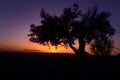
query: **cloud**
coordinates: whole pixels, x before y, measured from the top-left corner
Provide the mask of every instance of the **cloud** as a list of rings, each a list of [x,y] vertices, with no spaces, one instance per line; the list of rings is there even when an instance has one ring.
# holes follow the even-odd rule
[[[41,50],[36,50],[28,49],[24,49],[24,51],[32,51],[35,52],[33,51],[37,52]]]

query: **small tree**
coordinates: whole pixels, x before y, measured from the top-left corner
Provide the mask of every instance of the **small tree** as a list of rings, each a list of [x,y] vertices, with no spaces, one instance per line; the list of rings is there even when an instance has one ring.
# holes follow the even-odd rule
[[[106,12],[98,12],[98,8],[94,7],[92,9],[88,9],[84,14],[80,9],[79,11],[79,6],[76,4],[74,4],[74,6],[70,8],[65,8],[62,13],[62,14],[58,16],[54,15],[51,15],[43,9],[42,8],[41,15],[41,25],[38,25],[32,24],[30,30],[30,34],[28,36],[30,37],[30,41],[44,45],[48,45],[52,44],[54,46],[62,45],[65,46],[69,46],[76,54],[80,55],[84,55],[85,53],[85,44],[88,43],[88,44],[94,39],[99,37],[104,34],[105,35],[109,36],[113,35],[115,30],[113,28],[110,23],[108,19],[110,17],[110,13]],[[78,49],[77,49],[72,45],[76,44],[73,42],[78,39],[79,45]]]

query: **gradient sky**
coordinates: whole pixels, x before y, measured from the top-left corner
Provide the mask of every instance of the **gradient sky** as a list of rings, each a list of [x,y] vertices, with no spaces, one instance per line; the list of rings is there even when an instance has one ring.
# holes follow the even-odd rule
[[[120,41],[119,43],[120,37],[120,10],[119,6],[120,4],[120,0],[0,0],[0,51],[4,50],[18,51],[23,51],[24,49],[31,50],[39,50],[43,52],[55,52],[53,51],[60,52],[58,51],[65,52],[72,52],[71,48],[66,50],[63,46],[62,48],[58,48],[56,51],[54,47],[52,47],[49,51],[49,48],[48,47],[44,47],[30,42],[29,41],[27,34],[29,34],[30,24],[40,24],[40,12],[41,8],[45,8],[46,10],[47,11],[52,14],[60,14],[65,7],[70,7],[75,3],[77,2],[79,5],[81,10],[85,11],[88,7],[90,7],[94,4],[98,5],[99,9],[103,11],[109,11],[113,14],[112,15],[110,19],[112,24],[116,30],[116,33],[113,38],[115,43],[115,46],[120,48]]]

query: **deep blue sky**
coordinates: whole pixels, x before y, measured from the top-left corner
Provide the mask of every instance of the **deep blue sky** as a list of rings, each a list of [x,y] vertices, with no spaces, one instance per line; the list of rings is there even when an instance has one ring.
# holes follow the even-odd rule
[[[114,37],[115,45],[118,47],[120,47],[120,41],[119,43],[120,37],[119,38],[120,32],[120,10],[119,6],[120,4],[120,0],[0,0],[0,49],[7,46],[12,47],[11,45],[16,45],[15,47],[22,47],[27,48],[29,44],[27,35],[29,32],[30,27],[29,27],[32,23],[36,24],[40,24],[40,12],[41,8],[45,8],[46,10],[52,14],[60,14],[65,7],[69,7],[73,5],[73,3],[76,3],[76,1],[79,5],[81,10],[85,11],[88,7],[90,7],[94,4],[98,5],[99,9],[102,11],[109,11],[113,14],[112,15],[110,19],[112,24],[115,28],[117,31],[116,30],[116,35]],[[27,46],[25,47],[20,43],[25,43],[23,44]],[[116,26],[117,25],[119,26]]]

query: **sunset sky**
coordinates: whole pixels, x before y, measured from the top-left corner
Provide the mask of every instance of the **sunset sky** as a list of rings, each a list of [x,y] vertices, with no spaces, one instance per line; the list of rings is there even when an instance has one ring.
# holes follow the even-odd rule
[[[67,49],[63,47],[61,48],[60,46],[57,50],[53,47],[52,46],[50,50],[48,47],[43,46],[33,43],[30,42],[28,37],[27,34],[29,34],[30,24],[35,24],[39,25],[40,23],[40,12],[41,8],[45,8],[47,12],[51,13],[52,14],[60,14],[65,7],[70,7],[75,3],[77,2],[79,5],[81,10],[85,11],[89,6],[90,8],[93,4],[97,4],[100,10],[105,11],[109,11],[113,14],[112,15],[110,19],[110,20],[112,24],[116,30],[116,33],[113,38],[116,47],[120,48],[120,41],[119,43],[120,37],[120,7],[119,9],[120,4],[120,0],[0,0],[0,51],[15,51],[34,50],[38,50],[42,52],[62,52],[73,53],[71,49],[69,48]]]

